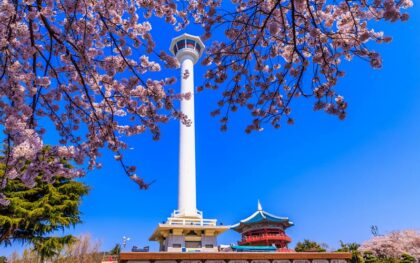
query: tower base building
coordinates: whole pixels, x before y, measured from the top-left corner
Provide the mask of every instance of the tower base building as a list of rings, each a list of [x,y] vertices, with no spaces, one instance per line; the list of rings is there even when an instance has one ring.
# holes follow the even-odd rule
[[[159,242],[160,246],[160,251],[175,252],[218,252],[217,240],[217,236],[230,228],[227,226],[217,225],[217,219],[211,219],[179,217],[173,214],[167,221],[158,225],[149,240]]]

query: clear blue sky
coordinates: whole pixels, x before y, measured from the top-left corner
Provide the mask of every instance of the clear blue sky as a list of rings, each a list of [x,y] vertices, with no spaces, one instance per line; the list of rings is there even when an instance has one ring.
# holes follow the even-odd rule
[[[312,101],[301,99],[294,101],[295,126],[284,125],[279,131],[266,126],[264,132],[247,135],[243,132],[248,115],[238,113],[233,120],[227,133],[220,133],[218,119],[211,118],[209,112],[214,109],[219,93],[208,91],[196,95],[197,193],[198,208],[203,211],[206,218],[215,218],[225,224],[233,224],[255,212],[259,198],[265,210],[280,216],[288,216],[295,224],[288,232],[295,243],[306,238],[329,244],[331,248],[337,248],[339,240],[347,242],[363,242],[371,237],[370,226],[377,225],[381,233],[408,228],[420,229],[420,32],[420,9],[418,5],[410,10],[411,18],[407,23],[378,23],[375,28],[381,28],[394,39],[392,43],[374,46],[383,55],[383,69],[374,71],[367,63],[358,60],[345,64],[347,74],[338,84],[337,89],[349,103],[348,116],[345,121],[340,121],[335,117],[319,112],[312,112]],[[160,141],[154,142],[148,134],[128,140],[134,149],[130,151],[129,161],[138,165],[141,175],[148,180],[157,180],[148,191],[142,191],[125,176],[110,154],[103,156],[104,168],[91,173],[83,180],[92,187],[90,195],[85,198],[81,207],[83,223],[70,232],[75,234],[90,233],[94,239],[101,240],[103,249],[109,249],[125,235],[131,238],[127,247],[149,245],[156,250],[158,245],[147,240],[158,223],[165,220],[177,206],[178,150],[178,123],[173,121],[162,128],[163,133]],[[159,49],[167,49],[171,38],[179,34],[155,26],[153,30]],[[232,231],[221,235],[218,243],[227,244],[236,242],[240,236]],[[197,64],[195,68],[196,84],[200,84],[205,68]],[[174,70],[162,74],[179,74]]]

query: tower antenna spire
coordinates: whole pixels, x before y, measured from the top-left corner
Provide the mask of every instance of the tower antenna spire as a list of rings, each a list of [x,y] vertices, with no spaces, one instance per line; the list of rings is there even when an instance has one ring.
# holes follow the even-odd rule
[[[260,200],[258,199],[257,209],[258,211],[262,211],[263,210],[262,207]]]

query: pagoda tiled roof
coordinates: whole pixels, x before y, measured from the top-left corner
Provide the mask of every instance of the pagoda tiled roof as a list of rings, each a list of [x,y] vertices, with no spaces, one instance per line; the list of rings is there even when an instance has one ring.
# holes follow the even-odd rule
[[[283,225],[285,227],[289,227],[294,225],[292,221],[290,221],[288,217],[282,217],[276,216],[267,212],[263,210],[260,203],[258,203],[258,210],[248,217],[242,220],[238,223],[234,225],[231,226],[231,229],[235,230],[239,232],[245,225],[250,225],[252,224],[264,222],[269,223],[279,223]]]

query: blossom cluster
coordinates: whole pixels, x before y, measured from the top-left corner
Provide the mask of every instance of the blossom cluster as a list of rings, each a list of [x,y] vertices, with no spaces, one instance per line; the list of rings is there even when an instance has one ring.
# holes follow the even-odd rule
[[[240,107],[246,107],[252,115],[252,123],[246,127],[246,132],[259,131],[264,123],[270,123],[278,129],[283,118],[290,124],[294,123],[291,113],[292,100],[297,97],[314,98],[314,110],[323,110],[342,119],[346,117],[347,102],[335,90],[338,81],[345,73],[341,68],[343,60],[352,60],[355,56],[368,61],[373,68],[381,68],[382,62],[380,55],[372,49],[368,42],[386,43],[391,41],[390,37],[386,36],[381,32],[376,32],[371,26],[374,21],[382,20],[394,22],[408,20],[408,14],[404,11],[413,5],[412,0],[358,0],[354,1],[344,0],[337,1],[315,0],[292,0],[276,1],[234,0],[235,11],[227,11],[220,1],[209,1],[197,3],[194,15],[196,22],[202,23],[205,30],[204,38],[210,38],[215,30],[223,28],[227,40],[214,41],[202,63],[211,67],[206,74],[206,83],[197,90],[223,88],[222,97],[212,115],[221,115],[222,131],[227,128],[226,124],[231,112],[235,112]]]
[[[277,129],[285,115],[288,124],[293,124],[291,99],[302,96],[315,98],[314,110],[322,110],[345,119],[347,103],[334,89],[339,77],[345,76],[340,67],[342,59],[351,60],[357,56],[369,61],[372,67],[380,68],[382,63],[379,54],[366,45],[369,41],[388,42],[392,39],[368,27],[372,20],[405,21],[409,17],[403,10],[412,6],[412,0],[344,0],[331,2],[326,0],[234,1],[235,11],[223,11],[221,0],[98,0],[94,1],[66,0],[0,0],[0,124],[4,132],[3,148],[5,172],[0,178],[0,204],[2,200],[1,190],[8,178],[20,178],[30,187],[36,175],[45,171],[45,180],[51,180],[54,174],[76,177],[84,174],[82,169],[66,169],[60,166],[60,158],[65,158],[73,163],[92,169],[101,167],[98,158],[103,147],[115,152],[115,158],[129,177],[143,188],[147,187],[141,176],[135,175],[135,167],[126,165],[122,153],[127,147],[124,138],[150,131],[157,140],[160,136],[159,125],[173,118],[179,119],[186,125],[190,124],[187,116],[175,108],[173,100],[188,99],[192,94],[177,94],[167,87],[174,83],[174,78],[152,78],[151,73],[161,71],[162,65],[172,68],[180,66],[176,59],[164,52],[156,52],[152,33],[151,17],[161,18],[178,30],[183,29],[192,21],[202,25],[205,32],[202,39],[209,39],[216,28],[224,28],[226,37],[212,43],[202,63],[211,67],[206,71],[204,84],[196,90],[223,88],[222,97],[218,103],[219,108],[211,114],[215,116],[221,114],[222,130],[226,130],[230,114],[245,106],[251,113],[253,119],[245,132],[262,131],[264,122],[270,122]],[[42,160],[45,137],[55,130],[59,138],[52,147],[51,155],[47,162]],[[181,77],[188,78],[191,73],[183,72]],[[153,61],[151,54],[160,60]]]
[[[368,251],[372,252],[376,256],[380,258],[400,258],[404,254],[408,254],[416,258],[420,258],[420,232],[413,230],[405,230],[393,232],[389,234],[381,236],[377,236],[366,242],[361,245],[360,251]]]
[[[123,137],[140,134],[149,130],[157,140],[160,134],[159,124],[167,122],[172,117],[184,116],[173,106],[173,100],[183,98],[167,91],[166,87],[174,83],[174,78],[152,79],[150,74],[161,70],[160,61],[153,61],[150,55],[156,46],[151,34],[152,27],[150,17],[162,18],[179,30],[188,24],[186,13],[178,11],[176,1],[110,0],[87,1],[75,0],[0,0],[0,124],[4,133],[3,148],[5,172],[0,178],[0,202],[4,203],[2,199],[1,191],[8,179],[19,178],[30,188],[34,183],[34,178],[41,173],[47,182],[57,176],[80,177],[86,172],[81,168],[93,169],[101,166],[97,159],[101,148],[107,148],[114,152],[127,175],[143,188],[148,186],[135,172],[135,168],[124,163],[122,152],[127,147]],[[45,137],[57,133],[59,138],[46,157],[42,150],[45,146]],[[167,54],[156,55],[170,66],[178,65]],[[60,161],[64,157],[79,168],[65,168]]]

